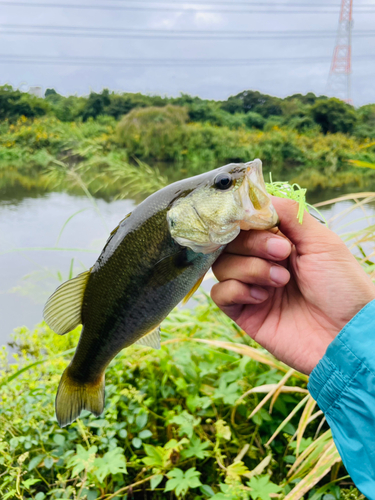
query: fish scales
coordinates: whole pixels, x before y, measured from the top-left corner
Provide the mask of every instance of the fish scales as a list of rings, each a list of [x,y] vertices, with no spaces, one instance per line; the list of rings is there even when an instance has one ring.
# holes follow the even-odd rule
[[[120,241],[114,249],[106,247],[94,267],[89,279],[83,300],[82,317],[84,326],[80,341],[73,359],[74,375],[77,379],[94,380],[101,369],[122,349],[132,344],[146,333],[159,325],[173,307],[179,303],[202,275],[210,268],[220,250],[215,253],[206,255],[196,253],[175,243],[169,234],[165,210],[155,214],[139,225],[133,223],[133,213],[116,233]],[[157,236],[145,248],[143,242],[147,236],[154,234],[156,229]],[[85,329],[90,330],[90,336],[85,336]],[[107,332],[105,341],[100,333]]]
[[[194,292],[200,281],[228,243],[238,235],[241,229],[267,229],[275,225],[277,216],[264,185],[260,160],[241,164],[230,164],[210,172],[174,183],[150,196],[125,218],[111,234],[97,261],[91,269],[60,286],[47,301],[44,312],[46,322],[59,334],[64,334],[82,323],[83,327],[74,357],[62,376],[56,398],[56,414],[60,426],[67,425],[79,416],[82,409],[87,409],[97,415],[102,413],[104,406],[104,375],[106,367],[119,351],[137,342],[156,347],[159,343],[159,333],[156,329],[172,309],[185,297]]]

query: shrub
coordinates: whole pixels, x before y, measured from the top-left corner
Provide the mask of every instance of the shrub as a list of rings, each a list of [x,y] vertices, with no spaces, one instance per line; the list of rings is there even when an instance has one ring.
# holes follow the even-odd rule
[[[127,148],[130,154],[139,157],[158,159],[171,160],[180,158],[181,152],[184,148],[186,144],[186,129],[185,124],[188,119],[188,114],[185,108],[169,105],[163,108],[153,107],[134,109],[122,119],[117,128],[117,135],[119,144]]]

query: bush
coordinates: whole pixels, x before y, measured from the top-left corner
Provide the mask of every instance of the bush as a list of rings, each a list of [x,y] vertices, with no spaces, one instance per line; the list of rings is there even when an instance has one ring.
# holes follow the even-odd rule
[[[154,107],[150,107],[142,109],[134,109],[119,122],[117,129],[117,136],[119,144],[127,148],[129,154],[142,158],[148,158],[162,160],[174,160],[179,159],[186,144],[186,123],[188,119],[187,109],[176,106],[168,105],[162,108]]]
[[[245,116],[244,122],[248,128],[252,128],[263,129],[266,122],[266,120],[263,116],[258,113],[252,112],[248,112]]]

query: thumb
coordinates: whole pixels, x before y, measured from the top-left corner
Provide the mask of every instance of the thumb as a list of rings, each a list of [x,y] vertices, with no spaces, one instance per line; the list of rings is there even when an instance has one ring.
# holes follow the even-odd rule
[[[280,219],[279,227],[280,231],[297,247],[299,253],[311,253],[314,247],[324,245],[330,243],[342,243],[339,237],[325,226],[319,222],[307,212],[305,211],[303,215],[303,221],[301,225],[297,217],[299,207],[298,203],[293,200],[275,197],[272,197],[272,202]]]

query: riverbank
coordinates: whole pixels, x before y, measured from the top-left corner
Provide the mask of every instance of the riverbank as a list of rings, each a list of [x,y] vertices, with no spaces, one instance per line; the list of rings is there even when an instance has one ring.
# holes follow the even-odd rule
[[[360,169],[351,164],[351,160],[375,163],[375,144],[369,139],[360,139],[340,133],[326,135],[311,131],[303,134],[285,127],[275,126],[268,130],[220,127],[205,123],[185,122],[180,115],[181,108],[172,110],[172,118],[165,115],[171,112],[166,108],[150,109],[145,108],[141,110],[147,117],[139,117],[139,110],[132,111],[119,122],[109,116],[83,122],[62,122],[51,116],[34,119],[21,118],[15,123],[4,122],[0,124],[0,189],[10,189],[16,186],[45,192],[61,190],[77,194],[81,189],[79,178],[94,195],[112,197],[120,195],[128,196],[126,185],[129,179],[128,171],[133,169],[131,176],[136,177],[137,162],[141,161],[150,164],[148,179],[161,173],[166,176],[168,182],[197,174],[230,162],[244,162],[258,157],[262,159],[266,178],[268,172],[272,172],[273,179],[299,183],[310,190],[348,186],[364,189],[375,182],[375,172],[370,169]],[[139,184],[143,187],[144,177]]]

